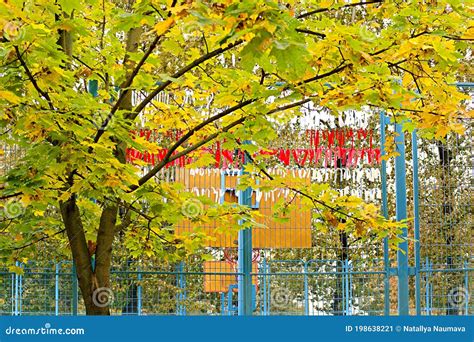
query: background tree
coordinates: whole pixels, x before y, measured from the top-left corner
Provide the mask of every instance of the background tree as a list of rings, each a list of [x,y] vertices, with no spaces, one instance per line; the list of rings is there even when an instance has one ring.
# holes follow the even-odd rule
[[[472,8],[460,1],[391,2],[373,1],[347,3],[343,1],[189,1],[129,0],[37,1],[9,0],[0,6],[2,34],[0,102],[5,143],[21,147],[25,154],[4,177],[2,193],[6,214],[2,223],[0,245],[2,254],[10,263],[33,251],[38,242],[67,237],[67,246],[77,267],[77,274],[87,314],[109,314],[108,307],[97,306],[92,299],[95,290],[110,286],[110,268],[113,248],[125,246],[133,257],[142,254],[173,262],[197,250],[204,238],[200,233],[177,237],[171,228],[184,217],[181,206],[192,195],[182,192],[179,185],[160,181],[159,173],[167,164],[185,156],[195,159],[198,167],[213,162],[199,150],[217,139],[226,141],[228,147],[243,149],[250,153],[267,145],[276,134],[275,120],[285,122],[299,115],[299,106],[310,101],[329,108],[334,113],[366,106],[385,108],[396,120],[409,119],[427,135],[442,137],[450,131],[461,132],[463,128],[453,113],[468,117],[462,101],[468,98],[449,84],[470,74],[469,41],[473,39]],[[292,189],[331,219],[345,219],[344,230],[364,236],[389,234],[395,246],[398,226],[380,218],[376,209],[355,199],[340,197],[318,185],[305,186]],[[227,218],[245,219],[246,225],[252,225],[252,213],[244,207],[210,205],[200,219],[220,219],[228,226]],[[127,163],[126,150],[130,147],[151,153],[166,149],[163,160],[151,167]],[[162,135],[154,144],[129,132],[144,123]],[[177,141],[166,139],[166,131],[184,132]],[[283,186],[286,179],[270,179],[267,186]],[[265,169],[265,160],[256,157],[257,173]],[[99,86],[96,95],[90,85],[96,82]],[[171,99],[167,104],[158,99],[165,95]],[[252,140],[253,145],[241,146],[243,140]]]

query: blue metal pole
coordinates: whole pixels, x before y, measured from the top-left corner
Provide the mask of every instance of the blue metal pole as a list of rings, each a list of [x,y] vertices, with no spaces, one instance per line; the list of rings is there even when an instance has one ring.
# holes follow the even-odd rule
[[[19,303],[19,278],[18,274],[15,273],[14,278],[15,276],[15,297],[14,314],[15,316],[19,314],[19,309],[18,311]],[[18,260],[16,263],[16,266],[18,266]]]
[[[308,316],[309,314],[309,293],[308,278],[307,271],[308,273],[308,268],[307,261],[305,261],[304,266],[304,299],[305,311],[305,315]]]
[[[348,259],[344,260],[344,270],[345,294],[345,315],[349,315],[349,304],[350,306],[349,299],[349,280],[348,263]]]
[[[20,274],[18,278],[19,286],[19,298],[18,296],[19,302],[18,311],[18,315],[22,315],[22,308],[23,290],[23,276]],[[21,263],[19,265],[21,268]]]
[[[406,181],[405,148],[405,142],[404,135],[401,124],[397,123],[395,126],[396,137],[395,138],[396,150],[398,154],[395,158],[395,173],[396,195],[396,217],[398,221],[405,220],[407,217],[407,202]],[[408,234],[407,228],[403,228],[400,237],[405,240],[399,244],[399,250],[397,254],[398,268],[398,309],[399,315],[409,315],[409,283],[408,278],[409,274],[408,255],[408,244],[407,240]]]
[[[412,148],[413,170],[413,194],[414,216],[414,236],[415,242],[414,246],[415,262],[415,297],[416,315],[420,315],[421,311],[420,294],[421,296],[420,288],[421,284],[420,283],[420,233],[419,210],[419,185],[418,162],[418,153],[417,136],[417,132],[415,129],[412,133]]]
[[[252,315],[252,274],[251,276],[252,268],[252,232],[250,227],[246,229],[240,229],[238,236],[238,273],[239,271],[238,280],[238,315]],[[239,191],[239,198],[238,200],[240,205],[251,206],[252,204],[252,188],[247,188],[247,189]],[[247,161],[247,157],[245,154],[244,161],[244,166]],[[242,175],[243,171],[239,173]]]
[[[430,281],[429,286],[429,315],[432,315],[433,299],[433,287]],[[432,263],[428,261],[428,269],[430,272],[432,269]],[[431,278],[431,272],[429,274]]]
[[[268,307],[269,309],[268,302],[268,278],[267,273],[269,273],[269,267],[267,264],[266,258],[264,256],[263,261],[263,271],[264,269],[263,276],[263,308],[264,306],[263,314],[264,316],[268,315]]]
[[[186,288],[185,279],[183,274],[184,270],[184,264],[185,263],[181,262],[177,265],[176,270],[176,277],[178,286],[177,303],[177,314],[180,315],[185,315],[186,313],[186,309],[184,304],[183,303],[186,297]]]
[[[465,285],[464,284],[464,289],[467,293],[467,294],[471,293],[469,291],[469,277],[467,269],[468,269],[468,262],[466,261],[464,262],[465,268],[465,277],[464,281]],[[465,299],[465,315],[469,315],[469,303],[470,297],[468,294]]]
[[[351,273],[352,265],[349,265],[348,269],[349,275],[349,315],[352,315],[352,311],[353,305],[352,307],[353,289],[353,278]]]
[[[426,273],[425,274],[425,311],[428,316],[429,306],[429,277],[430,273],[428,272],[429,262],[428,257],[426,257],[425,268]]]
[[[182,302],[181,303],[181,311],[182,315],[186,315],[186,302],[185,302],[187,297],[186,282],[186,277],[184,271],[184,262],[181,262],[181,266],[180,267],[181,271],[180,276],[180,281],[182,290],[181,297]]]
[[[12,297],[11,306],[11,311],[12,315],[14,315],[15,309],[15,287],[16,289],[15,282],[16,276],[15,274],[11,274],[11,299]]]
[[[59,314],[59,277],[60,263],[56,263],[55,268],[55,315],[58,316]]]
[[[138,281],[137,292],[137,311],[138,315],[141,315],[142,313],[142,287],[141,285],[142,275],[140,266],[138,266],[138,273],[137,277]]]
[[[384,315],[390,315],[390,266],[389,251],[388,240],[386,237],[384,240],[384,265],[385,269],[384,288]],[[381,179],[382,201],[382,215],[387,219],[388,219],[387,176],[387,164],[386,160],[382,159],[381,164]],[[383,157],[385,153],[386,133],[385,135],[386,120],[385,113],[382,111],[380,114],[380,132],[381,140],[380,144],[381,154]]]
[[[221,315],[225,315],[225,292],[221,292]]]

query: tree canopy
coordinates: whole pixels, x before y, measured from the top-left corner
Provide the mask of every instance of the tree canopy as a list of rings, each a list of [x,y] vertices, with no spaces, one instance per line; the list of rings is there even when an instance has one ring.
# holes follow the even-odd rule
[[[309,102],[328,109],[336,116],[349,109],[383,109],[395,122],[404,122],[406,129],[418,128],[424,136],[441,139],[450,132],[463,133],[462,118],[473,116],[464,103],[470,98],[452,85],[457,81],[472,81],[472,41],[474,37],[473,7],[463,1],[341,1],[337,0],[275,1],[55,0],[9,0],[2,3],[0,9],[1,44],[0,49],[0,120],[6,155],[13,145],[22,151],[9,170],[4,170],[2,185],[5,213],[0,230],[0,253],[10,262],[29,256],[39,241],[56,241],[76,260],[82,293],[89,313],[103,313],[103,308],[93,308],[90,300],[92,287],[108,286],[112,249],[125,247],[132,256],[144,255],[174,261],[196,251],[205,237],[200,233],[177,237],[171,227],[187,216],[181,208],[192,196],[179,185],[161,181],[159,175],[168,164],[182,157],[191,157],[194,167],[205,167],[216,162],[211,155],[202,153],[202,148],[221,140],[228,149],[240,149],[252,156],[259,149],[266,149],[278,135],[278,123],[285,123],[300,115],[299,107]],[[326,185],[301,183],[291,187],[309,207],[318,209],[328,224],[361,237],[390,237],[394,247],[401,224],[382,218],[377,207],[352,196],[339,196]],[[249,208],[232,205],[214,205],[201,198],[207,207],[196,221],[217,220],[226,225],[244,219],[246,227],[256,224],[255,215]],[[255,155],[248,171],[264,177],[260,187],[288,186],[287,177],[265,177],[268,161],[263,155]],[[132,148],[142,152],[157,153],[165,151],[160,161],[150,167],[142,161],[128,162],[127,151]],[[158,136],[154,141],[130,132],[144,126]],[[241,187],[256,184],[250,175],[241,179]],[[96,259],[94,271],[90,260],[91,246],[92,242]],[[288,206],[282,204],[277,210],[284,216]]]

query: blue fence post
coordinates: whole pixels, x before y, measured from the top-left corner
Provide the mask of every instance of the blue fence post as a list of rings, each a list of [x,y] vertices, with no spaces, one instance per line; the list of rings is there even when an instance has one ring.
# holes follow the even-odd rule
[[[186,284],[184,272],[184,264],[185,263],[181,262],[177,265],[177,275],[178,290],[177,313],[179,315],[186,315],[186,307],[184,303],[183,305],[183,302],[186,298],[187,295],[186,290]]]
[[[348,266],[349,268],[348,260],[346,259],[345,258],[343,266],[344,272],[344,278],[345,286],[344,284],[345,292],[345,296],[344,294],[345,300],[345,315],[349,315],[350,309],[349,311],[350,304],[350,300],[349,277],[349,271]]]
[[[384,286],[384,315],[390,315],[390,264],[389,251],[388,240],[386,237],[384,240],[384,265],[385,269]],[[382,201],[382,215],[387,219],[388,219],[387,176],[387,161],[382,158],[381,165],[381,179]],[[380,117],[380,131],[381,143],[380,141],[381,156],[383,157],[385,153],[386,133],[385,135],[386,120],[385,113],[381,110]]]
[[[238,280],[238,315],[252,315],[253,310],[252,305],[252,232],[251,228],[239,230],[238,237],[238,273],[239,271]],[[243,205],[251,207],[252,203],[252,190],[250,187],[239,191],[239,196],[238,201],[239,205]],[[246,152],[244,155],[244,167],[248,160]],[[239,175],[244,174],[243,169],[239,173]]]
[[[309,316],[309,293],[308,274],[307,276],[308,270],[308,263],[306,260],[304,263],[304,299],[305,315]]]
[[[413,202],[414,210],[413,208],[414,220],[414,237],[415,241],[414,246],[415,268],[415,297],[416,315],[421,315],[420,290],[421,282],[420,275],[420,232],[419,209],[419,185],[418,162],[418,155],[417,132],[415,129],[412,133],[412,148],[413,170]]]
[[[430,280],[429,276],[430,274],[428,271],[429,264],[428,257],[426,257],[426,260],[424,265],[425,279],[425,311],[426,315],[428,315],[428,311],[430,299],[429,295],[430,293]]]
[[[11,313],[13,316],[15,313],[15,293],[16,285],[15,287],[16,278],[16,274],[12,273],[11,276]]]
[[[18,311],[18,315],[22,315],[22,311],[23,293],[23,276],[21,273],[18,277],[19,290],[19,294],[18,301],[19,299]],[[22,263],[18,263],[18,267],[22,267]]]
[[[464,284],[465,282],[464,289],[467,294],[465,297],[465,315],[469,315],[469,304],[470,298],[469,293],[469,280],[468,267],[468,263],[466,260],[464,263],[464,270],[465,268],[464,277]]]
[[[59,314],[59,277],[60,267],[60,263],[56,263],[55,268],[55,315],[58,316]]]
[[[428,308],[428,314],[431,315],[432,315],[433,311],[432,309],[433,305],[433,286],[430,281],[428,284],[428,289],[429,293],[428,297],[429,301]],[[430,278],[431,278],[432,264],[428,259],[428,273]]]
[[[221,292],[220,294],[221,298],[221,315],[225,315],[226,313],[226,305],[225,301],[226,295],[225,297],[225,292]]]
[[[137,314],[140,315],[142,314],[142,288],[141,284],[142,276],[140,265],[139,264],[137,268],[138,272],[137,277],[138,282],[137,291]]]
[[[407,195],[406,188],[405,141],[401,123],[395,123],[395,139],[396,151],[398,154],[395,158],[395,173],[396,195],[396,215],[397,221],[405,220],[407,217]],[[408,235],[407,228],[403,228],[400,237],[405,240],[399,244],[399,251],[397,252],[398,270],[398,309],[399,315],[409,315],[409,286],[408,243],[407,239]]]
[[[20,300],[19,295],[20,297],[19,288],[19,276],[16,272],[14,275],[15,290],[14,291],[15,295],[14,298],[14,314],[15,316],[19,315],[19,302]],[[18,268],[19,263],[17,260],[15,264]]]
[[[267,262],[265,257],[264,256],[262,264],[263,274],[263,315],[266,316],[268,315],[268,277],[267,273],[269,272]]]
[[[348,286],[349,290],[348,295],[348,299],[349,307],[348,305],[349,316],[352,316],[352,299],[354,295],[354,294],[352,291],[352,264],[349,263],[349,260],[347,260],[347,264],[348,280]]]

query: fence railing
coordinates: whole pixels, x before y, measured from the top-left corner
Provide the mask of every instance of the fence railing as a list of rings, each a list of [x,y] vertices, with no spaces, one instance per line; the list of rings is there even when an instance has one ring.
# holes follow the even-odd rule
[[[350,261],[331,260],[287,261],[262,259],[259,263],[257,272],[253,272],[252,310],[254,315],[383,315],[387,311],[396,311],[396,307],[386,310],[385,305],[396,301],[396,293],[391,292],[388,299],[383,284],[394,276],[382,268],[370,271],[362,270],[364,265],[358,265]],[[182,263],[171,270],[160,270],[152,266],[145,267],[133,264],[113,268],[111,275],[111,290],[110,306],[112,315],[236,315],[238,306],[237,285],[237,273],[186,271]],[[0,270],[0,315],[84,315],[85,310],[81,297],[74,268],[71,262],[60,262],[44,266],[20,265],[24,271],[20,274],[12,273],[7,270]],[[472,296],[474,281],[474,268],[469,268],[466,260],[465,267],[455,269],[434,267],[427,259],[419,271],[422,282],[419,300],[421,315],[474,315],[474,302]],[[209,282],[222,282],[224,278],[227,286],[225,290],[209,291]],[[411,312],[416,312],[416,308],[412,305]]]

